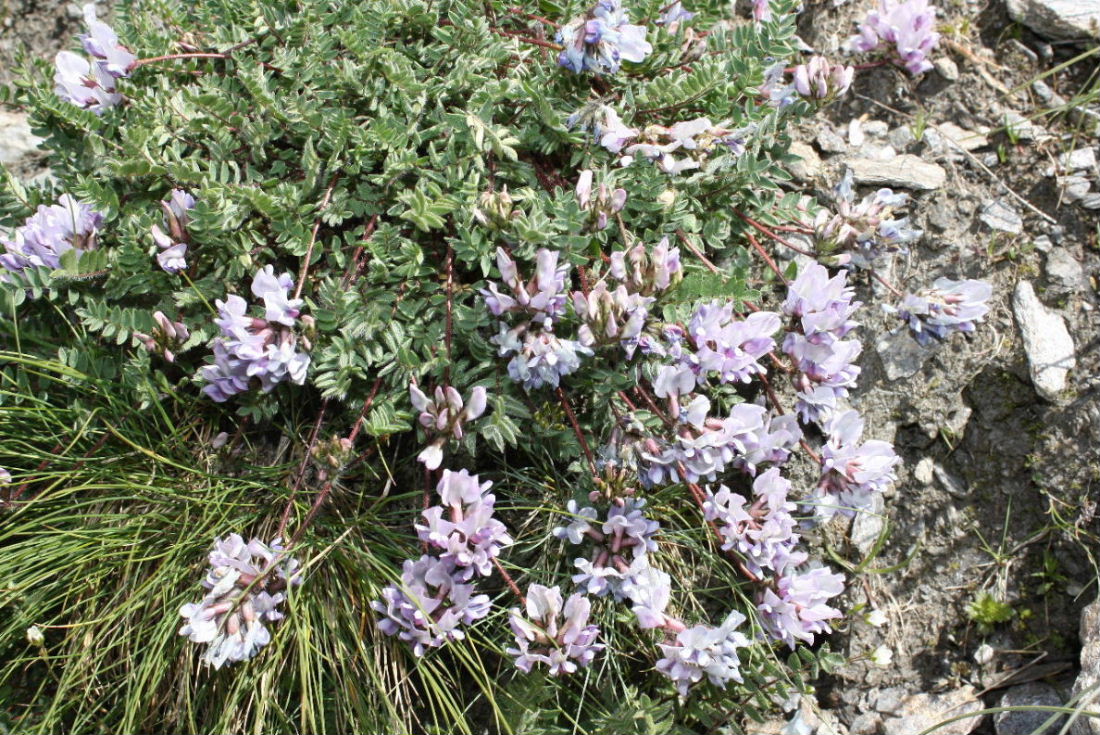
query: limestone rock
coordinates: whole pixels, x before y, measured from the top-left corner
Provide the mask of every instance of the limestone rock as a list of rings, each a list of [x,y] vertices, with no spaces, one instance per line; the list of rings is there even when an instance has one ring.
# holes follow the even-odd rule
[[[25,114],[9,112],[0,110],[0,163],[10,167],[36,155],[40,139],[32,134]]]
[[[1023,230],[1023,219],[1017,211],[1002,200],[991,200],[983,205],[978,218],[989,227],[994,230],[1005,232],[1011,234],[1020,234]]]
[[[1076,364],[1074,343],[1063,318],[1045,307],[1037,297],[1030,282],[1022,280],[1017,284],[1013,297],[1013,309],[1022,337],[1029,364],[1031,379],[1039,395],[1048,401],[1057,402],[1065,389],[1069,372]]]
[[[941,188],[946,180],[946,171],[941,167],[910,154],[903,154],[886,161],[863,158],[853,158],[845,161],[845,165],[851,170],[856,183],[861,184],[893,187],[929,191]]]
[[[901,703],[895,715],[884,718],[883,731],[884,735],[915,735],[953,718],[980,711],[983,707],[972,686],[967,685],[961,688],[940,694],[922,693],[908,696]],[[937,735],[967,735],[977,727],[983,716],[964,718],[936,728]]]
[[[821,159],[811,146],[803,142],[795,141],[790,144],[789,152],[798,157],[799,161],[786,164],[787,168],[795,179],[801,182],[811,182],[820,174],[822,166]]]
[[[1077,706],[1094,711],[1100,704],[1100,599],[1085,608],[1080,621],[1080,638],[1082,646],[1080,657],[1080,671],[1072,690],[1072,696]],[[1072,735],[1100,735],[1100,719],[1079,717],[1074,721],[1071,731]]]
[[[1071,39],[1100,38],[1100,0],[1007,0],[1007,9],[1012,19],[1029,27],[1039,35],[1051,39]]]
[[[1065,717],[1058,717],[1043,730],[1042,725],[1055,713],[1031,710],[1033,711],[1011,711],[997,713],[994,717],[995,735],[1053,735],[1059,732],[1064,724]],[[1057,692],[1048,684],[1041,682],[1032,682],[1011,687],[1001,696],[998,707],[1009,707],[1062,706],[1063,702]]]

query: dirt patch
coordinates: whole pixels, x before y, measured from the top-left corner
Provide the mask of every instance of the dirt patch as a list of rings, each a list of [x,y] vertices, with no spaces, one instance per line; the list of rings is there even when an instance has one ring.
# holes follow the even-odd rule
[[[19,49],[29,51],[32,55],[42,58],[50,58],[59,50],[68,46],[74,34],[79,32],[81,4],[51,0],[0,0],[0,85],[11,81],[17,70],[16,60]]]

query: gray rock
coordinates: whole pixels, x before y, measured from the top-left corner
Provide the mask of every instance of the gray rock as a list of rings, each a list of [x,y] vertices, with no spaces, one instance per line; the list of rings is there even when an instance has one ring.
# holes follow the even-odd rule
[[[11,166],[18,164],[38,153],[37,149],[42,140],[32,134],[25,114],[9,112],[0,110],[0,164]]]
[[[1047,135],[1045,129],[1022,115],[1012,111],[1004,113],[1003,119],[1003,123],[1009,135],[1020,141],[1033,141],[1041,137]]]
[[[949,719],[977,712],[983,708],[973,687],[968,685],[961,688],[940,694],[923,693],[909,696],[902,701],[900,708],[894,716],[885,717],[882,732],[886,735],[914,735],[934,727]],[[967,717],[936,728],[934,732],[938,735],[967,735],[977,727],[983,716],[979,716]]]
[[[909,333],[909,329],[904,327],[884,335],[876,341],[875,347],[887,376],[889,380],[894,381],[913,376],[919,372],[927,360],[934,353],[934,348],[921,346]]]
[[[1100,704],[1100,599],[1086,607],[1082,613],[1079,634],[1082,647],[1080,658],[1080,671],[1072,689],[1071,700],[1076,707],[1095,711]],[[1083,717],[1078,717],[1073,723],[1071,731],[1072,735],[1100,735],[1100,719]]]
[[[1096,150],[1090,147],[1077,149],[1060,154],[1056,161],[1056,165],[1046,167],[1045,176],[1053,176],[1059,173],[1071,174],[1081,171],[1094,171],[1097,167]]]
[[[888,123],[881,120],[868,120],[862,123],[862,129],[864,134],[871,137],[881,139],[885,138],[889,129]]]
[[[1083,286],[1085,278],[1083,267],[1066,248],[1055,248],[1050,251],[1046,260],[1046,272],[1053,286],[1064,292],[1075,292]]]
[[[1093,210],[1100,209],[1100,192],[1091,192],[1080,199],[1079,204],[1082,208]]]
[[[852,543],[864,557],[869,554],[883,532],[885,526],[884,505],[884,500],[881,493],[874,493],[872,497],[870,508],[855,515],[849,534]]]
[[[1041,36],[1052,39],[1071,39],[1100,38],[1100,0],[1007,0],[1007,7],[1010,17],[1015,21],[1024,24]]]
[[[939,132],[950,146],[961,148],[966,151],[972,151],[989,145],[989,140],[984,134],[965,129],[951,122],[945,122],[936,126]]]
[[[903,151],[909,147],[916,139],[912,130],[909,126],[900,126],[890,130],[887,136],[887,140],[890,146],[896,150]]]
[[[946,491],[953,496],[961,498],[966,497],[968,493],[968,489],[965,484],[949,472],[940,464],[933,464],[933,473],[935,477]]]
[[[1051,735],[1060,731],[1066,718],[1056,716],[1053,722],[1044,729],[1043,725],[1054,713],[1043,711],[1011,711],[997,713],[994,717],[995,735],[1041,735],[1045,733]],[[998,704],[999,707],[1009,707],[1062,706],[1063,702],[1057,692],[1048,684],[1041,682],[1032,682],[1009,688],[1002,696]]]
[[[1046,253],[1050,252],[1054,245],[1049,235],[1040,235],[1034,239],[1033,243],[1036,249],[1042,252]]]
[[[936,72],[946,81],[953,82],[959,78],[959,72],[957,64],[950,58],[945,56],[939,57],[933,60],[933,66]]]
[[[1023,230],[1023,219],[1016,210],[1002,200],[991,200],[983,205],[978,218],[989,227],[994,230],[1005,232],[1011,234],[1020,234]]]
[[[821,159],[810,145],[800,141],[795,141],[790,144],[789,152],[798,157],[799,161],[786,164],[787,168],[794,178],[801,182],[811,182],[820,174],[822,167]]]
[[[923,457],[917,464],[914,469],[914,478],[924,485],[931,485],[934,479],[934,460],[930,457]]]
[[[1052,102],[1056,96],[1054,92],[1047,83],[1041,80],[1037,80],[1032,83],[1032,89],[1041,102],[1048,104]]]
[[[870,185],[877,185],[929,191],[941,188],[946,180],[946,171],[938,165],[927,162],[916,156],[904,153],[888,161],[882,161],[863,158],[853,158],[845,161],[845,165],[851,170],[856,183]]]
[[[1021,334],[1030,369],[1030,375],[1034,386],[1041,397],[1052,402],[1059,402],[1066,387],[1068,374],[1076,365],[1075,349],[1073,341],[1062,317],[1046,308],[1037,297],[1030,282],[1023,280],[1017,284],[1013,296],[1013,309]]]
[[[1057,182],[1062,191],[1063,201],[1068,204],[1082,200],[1088,194],[1091,187],[1091,182],[1086,177],[1078,175],[1058,177]]]
[[[829,125],[825,125],[819,132],[815,139],[819,147],[823,152],[830,153],[841,153],[846,151],[848,146],[844,138],[840,135]]]
[[[875,711],[884,714],[897,714],[901,709],[903,701],[908,695],[905,689],[901,687],[890,687],[879,690],[875,698],[873,706]]]

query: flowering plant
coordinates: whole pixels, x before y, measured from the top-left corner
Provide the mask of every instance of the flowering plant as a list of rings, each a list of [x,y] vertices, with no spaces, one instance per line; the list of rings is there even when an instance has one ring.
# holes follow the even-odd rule
[[[815,528],[864,510],[889,488],[899,458],[846,403],[859,379],[858,293],[880,258],[918,236],[890,214],[906,202],[890,192],[842,195],[837,213],[806,222],[807,208],[780,191],[790,124],[847,90],[853,70],[817,59],[785,72],[795,53],[793,0],[775,0],[736,24],[727,3],[594,2],[546,18],[502,0],[390,3],[199,1],[125,13],[108,26],[90,8],[82,48],[27,71],[16,93],[44,134],[56,178],[28,188],[11,180],[0,199],[5,228],[0,299],[13,308],[20,330],[7,344],[62,366],[64,390],[97,380],[70,404],[73,426],[131,454],[158,463],[148,475],[176,485],[179,506],[145,514],[149,498],[117,500],[121,517],[143,515],[127,554],[153,545],[142,529],[170,524],[190,566],[161,584],[186,622],[157,643],[190,672],[191,655],[216,667],[180,685],[200,698],[214,730],[246,729],[320,731],[467,730],[476,716],[503,730],[606,729],[608,718],[663,717],[662,723],[714,732],[728,714],[722,696],[748,696],[747,716],[809,687],[808,676],[838,662],[819,639],[843,618],[844,576],[821,563]],[[989,293],[954,281],[936,283],[895,307],[921,338],[971,330]],[[818,238],[820,261],[781,271],[770,253],[785,245],[780,227]],[[139,721],[185,727],[162,678],[150,677]],[[122,405],[130,421],[171,422],[147,442],[127,436],[112,412]],[[631,682],[597,702],[585,695],[584,676]],[[210,536],[218,538],[199,603],[192,583]],[[30,465],[4,500],[44,488]],[[251,706],[258,690],[279,706]],[[193,491],[219,476],[218,492]]]

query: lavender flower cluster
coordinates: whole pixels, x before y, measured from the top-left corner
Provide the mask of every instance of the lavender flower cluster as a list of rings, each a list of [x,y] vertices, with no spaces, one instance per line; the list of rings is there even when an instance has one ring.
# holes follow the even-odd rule
[[[909,198],[906,193],[896,193],[887,188],[880,189],[856,202],[851,171],[847,171],[836,189],[837,212],[831,213],[822,208],[813,222],[815,246],[818,252],[828,257],[829,262],[836,265],[849,265],[869,269],[885,253],[906,252],[906,246],[920,238],[924,232],[910,227],[907,218],[893,218],[894,211],[906,205]]]
[[[597,521],[598,513],[594,507],[578,507],[575,501],[570,501],[567,507],[574,519],[566,526],[554,528],[553,535],[576,544],[588,538],[595,542],[589,557],[575,558],[574,565],[578,571],[572,579],[587,594],[602,596],[610,594],[618,601],[627,596],[624,587],[630,583],[633,577],[649,567],[648,554],[657,548],[654,538],[660,527],[658,522],[648,519],[644,513],[645,501],[641,499],[619,499],[608,508],[604,522],[598,527],[589,521]]]
[[[464,638],[462,627],[489,615],[490,601],[488,595],[478,594],[472,581],[475,576],[488,576],[492,570],[492,561],[503,547],[513,543],[504,525],[493,517],[495,497],[487,492],[493,483],[480,481],[465,470],[454,472],[445,469],[437,487],[442,503],[423,511],[424,524],[416,526],[420,538],[440,553],[436,556],[424,554],[418,560],[405,560],[399,583],[383,588],[381,600],[372,601],[372,608],[382,615],[377,624],[386,635],[394,635],[411,645],[415,656],[422,656],[428,648],[443,646],[447,642]]]
[[[507,648],[505,652],[514,657],[516,667],[528,674],[536,664],[546,664],[552,677],[573,673],[578,669],[588,666],[604,645],[596,641],[600,634],[599,626],[588,623],[592,603],[584,596],[575,592],[564,602],[559,588],[532,584],[528,589],[525,602],[526,618],[516,607],[510,611],[509,623],[515,637],[516,648]]]
[[[162,270],[171,274],[178,273],[188,267],[185,258],[190,239],[187,229],[190,219],[190,211],[196,204],[194,197],[186,191],[176,189],[171,192],[169,200],[160,203],[165,215],[164,229],[157,225],[152,225],[151,234],[159,250],[156,257],[158,264]]]
[[[284,618],[278,608],[286,598],[284,589],[302,582],[298,561],[288,555],[277,538],[269,545],[255,538],[246,544],[239,534],[231,534],[225,539],[217,539],[209,557],[210,568],[202,584],[208,591],[200,602],[184,604],[178,612],[187,621],[178,632],[193,642],[209,644],[202,660],[217,669],[226,663],[248,660],[272,639],[265,624]]]
[[[175,352],[188,340],[190,333],[187,327],[181,322],[173,322],[160,311],[156,311],[153,315],[155,325],[151,334],[135,332],[134,337],[145,347],[148,352],[162,355],[167,362],[171,363],[175,362]]]
[[[299,336],[292,330],[300,321],[309,326],[311,319],[300,315],[303,300],[288,296],[295,283],[290,274],[275,275],[273,266],[269,265],[255,273],[251,287],[252,294],[264,302],[265,318],[248,316],[249,304],[235,293],[223,300],[216,300],[219,316],[215,321],[222,333],[213,344],[214,364],[203,367],[199,375],[207,382],[201,391],[216,402],[224,402],[232,396],[249,390],[255,378],[264,392],[269,392],[286,379],[298,385],[304,384],[311,356],[297,351]],[[303,340],[308,349],[308,340]]]
[[[883,51],[914,75],[929,71],[933,66],[928,57],[938,44],[940,36],[935,29],[936,8],[926,0],[878,0],[877,9],[870,12],[859,26],[859,33],[850,39],[849,46],[853,52],[866,52]]]
[[[652,52],[652,46],[646,40],[646,30],[644,26],[630,24],[628,14],[620,0],[600,0],[584,15],[576,18],[560,28],[556,37],[557,42],[564,46],[558,58],[558,64],[577,73],[588,71],[599,74],[613,74],[619,71],[622,61],[641,62]]]
[[[419,413],[418,421],[425,430],[437,435],[417,457],[430,470],[438,469],[443,459],[443,448],[449,436],[457,441],[463,438],[465,423],[477,419],[484,413],[487,403],[487,393],[484,387],[479,386],[472,389],[468,402],[464,403],[461,395],[457,390],[450,386],[436,388],[432,400],[415,385],[410,385],[410,398],[414,407]]]
[[[609,217],[622,211],[626,203],[627,195],[625,189],[617,188],[612,191],[602,182],[596,190],[596,197],[592,196],[594,175],[591,169],[586,169],[581,172],[575,191],[577,201],[580,209],[591,214],[595,229],[602,230],[606,228],[609,221]]]
[[[63,194],[55,205],[40,205],[35,214],[31,216],[7,238],[0,238],[0,242],[6,251],[0,258],[0,266],[11,272],[20,272],[29,267],[59,268],[62,255],[71,250],[81,252],[95,249],[98,230],[103,221],[103,215],[68,194]]]
[[[986,303],[992,294],[992,287],[984,281],[970,279],[959,281],[939,277],[930,287],[919,291],[915,294],[906,294],[895,311],[908,325],[918,342],[923,345],[929,345],[934,339],[943,339],[953,332],[974,332],[976,325],[990,310]]]
[[[891,444],[880,440],[870,440],[860,443],[865,422],[855,410],[848,410],[834,413],[821,427],[828,438],[822,450],[822,478],[810,499],[819,518],[830,518],[838,512],[848,516],[854,515],[854,511],[870,509],[872,495],[885,491],[896,478],[893,470],[900,462]]]
[[[98,114],[111,107],[118,105],[123,98],[116,88],[116,80],[128,77],[136,65],[137,59],[126,47],[121,44],[115,31],[108,25],[97,19],[94,2],[83,5],[83,14],[89,32],[80,36],[85,51],[90,59],[69,51],[61,51],[56,55],[55,91],[61,99],[82,108],[91,110]]]
[[[781,349],[793,359],[798,372],[796,379],[797,401],[796,408],[803,421],[821,423],[837,409],[837,400],[847,396],[849,389],[855,386],[860,369],[854,362],[862,350],[862,343],[856,338],[844,339],[858,325],[850,318],[861,303],[854,300],[854,291],[847,283],[846,274],[842,271],[831,277],[825,267],[816,262],[805,267],[791,284],[783,308],[785,314],[795,320],[795,329],[788,332]]]

